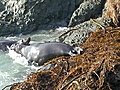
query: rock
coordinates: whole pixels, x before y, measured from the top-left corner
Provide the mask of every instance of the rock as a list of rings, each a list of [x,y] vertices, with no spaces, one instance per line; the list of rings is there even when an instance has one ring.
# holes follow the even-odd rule
[[[84,1],[82,0],[32,0],[1,0],[0,3],[0,35],[7,35],[19,33],[23,33],[24,34],[29,33],[36,30],[47,29],[54,28],[58,26],[67,26],[68,23],[71,16],[73,12],[80,3]]]
[[[72,27],[76,25],[84,22],[90,19],[91,18],[96,18],[100,16],[101,14],[102,16],[102,9],[104,8],[105,0],[87,0],[82,3],[80,5],[74,12],[71,18],[68,26]]]
[[[71,45],[78,45],[78,46],[82,44],[88,37],[89,33],[94,32],[97,28],[101,28],[100,26],[95,23],[91,22],[90,19],[91,18],[93,18],[96,22],[101,24],[104,27],[112,26],[115,27],[118,25],[120,25],[119,21],[120,19],[119,20],[120,14],[119,15],[120,7],[119,9],[120,5],[120,1],[116,0],[114,2],[111,0],[107,0],[106,4],[104,0],[85,0],[84,2],[80,4],[78,8],[74,11],[69,23],[69,28],[77,28],[77,30],[70,30],[72,31],[59,38],[61,42],[64,42]]]
[[[100,28],[98,25],[90,21],[86,21],[82,23],[75,26],[74,28],[76,28],[76,30],[73,29],[72,31],[59,38],[60,41],[63,42],[64,42],[71,45],[71,46],[75,46],[73,45],[78,46],[84,43],[88,37],[90,33],[95,31],[97,29],[95,28]],[[111,19],[107,19],[103,17],[101,17],[94,20],[97,22],[98,22],[105,27],[111,26],[109,25],[112,24],[112,20]]]

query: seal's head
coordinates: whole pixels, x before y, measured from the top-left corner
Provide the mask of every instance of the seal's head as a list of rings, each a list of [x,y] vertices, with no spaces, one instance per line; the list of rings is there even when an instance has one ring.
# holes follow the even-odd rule
[[[10,50],[13,50],[17,52],[18,54],[22,48],[26,46],[27,46],[31,45],[29,44],[31,40],[30,36],[29,38],[23,39],[19,41],[18,41],[10,46]]]
[[[69,55],[71,56],[75,56],[79,54],[82,54],[83,53],[83,49],[79,47],[74,47],[74,48],[70,50]]]
[[[79,47],[75,47],[74,49],[77,53],[78,54],[82,54],[83,53],[83,49]]]
[[[17,42],[16,43],[16,44],[25,45],[31,45],[29,44],[31,40],[31,38],[29,37],[24,39],[23,39]]]

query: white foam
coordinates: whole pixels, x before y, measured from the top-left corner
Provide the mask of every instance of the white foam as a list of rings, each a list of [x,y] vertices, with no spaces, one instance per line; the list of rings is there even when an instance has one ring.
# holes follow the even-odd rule
[[[2,77],[4,79],[8,78],[9,76],[8,72],[1,72],[0,70],[0,77]]]
[[[70,29],[66,27],[60,27],[55,30],[62,31],[66,31]]]
[[[25,66],[28,65],[28,61],[25,57],[21,56],[22,55],[17,53],[13,50],[9,50],[9,51],[8,55],[14,60],[13,63],[18,63]]]
[[[41,66],[37,67],[33,65],[29,66],[28,65],[28,61],[24,56],[20,56],[22,55],[17,53],[13,50],[9,50],[9,53],[6,55],[8,55],[13,59],[13,63],[17,63],[24,66],[24,67],[28,67],[32,69],[38,70]]]
[[[4,72],[0,71],[0,88],[6,85],[3,84],[7,81],[10,76],[8,73],[9,72]],[[3,82],[3,80],[4,80],[4,81]]]
[[[4,39],[10,40],[14,40],[18,37],[15,36],[13,37],[7,37]]]

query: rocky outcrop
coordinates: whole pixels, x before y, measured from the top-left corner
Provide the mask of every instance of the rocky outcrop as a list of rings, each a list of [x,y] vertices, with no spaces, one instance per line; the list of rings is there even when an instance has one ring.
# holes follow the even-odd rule
[[[68,23],[71,16],[73,12],[80,3],[84,1],[82,0],[32,0],[1,0],[0,3],[0,35],[7,35],[19,33],[28,33],[32,31],[44,29],[54,28],[58,26],[67,26],[67,22]]]
[[[109,20],[104,17],[99,17],[102,16],[104,8],[105,0],[87,0],[85,1],[79,5],[79,6],[73,13],[68,26],[71,27],[78,28],[75,30],[73,30],[69,33],[61,37],[60,36],[60,41],[63,42],[67,43],[71,45],[75,45],[79,46],[79,45],[83,44],[88,37],[89,35],[89,33],[93,32],[97,29],[95,28],[99,28],[99,26],[90,21],[90,18],[94,18],[95,20],[101,24],[106,27],[111,25],[109,24],[112,22],[109,18]]]
[[[96,18],[100,16],[101,14],[102,16],[102,9],[104,8],[105,0],[87,0],[82,3],[80,5],[74,12],[70,20],[69,25],[69,26],[73,26],[72,27],[79,24],[89,20],[91,18]]]
[[[119,9],[120,5],[120,1],[118,0],[87,0],[80,4],[80,5],[74,12],[71,18],[68,26],[70,27],[70,32],[64,35],[63,34],[61,38],[60,36],[60,41],[63,42],[65,42],[71,45],[75,45],[79,46],[79,45],[83,44],[88,37],[89,35],[89,33],[94,32],[97,28],[101,28],[100,26],[102,25],[103,27],[114,26],[112,27],[120,26],[119,19],[120,21],[119,15],[120,17],[120,7]],[[98,24],[99,22],[99,25],[90,20],[90,18],[94,19]],[[75,29],[72,28],[74,27]]]
[[[77,25],[73,28],[70,28],[71,31],[68,33],[64,35],[59,38],[60,41],[63,42],[70,44],[72,46],[78,46],[84,43],[88,37],[90,33],[96,31],[97,28],[99,28],[101,27],[91,21],[89,20],[90,21],[86,21]],[[111,23],[112,25],[112,20],[111,19],[107,19],[103,17],[98,17],[100,18],[95,19],[95,21],[100,23],[102,25],[106,27],[110,26]]]

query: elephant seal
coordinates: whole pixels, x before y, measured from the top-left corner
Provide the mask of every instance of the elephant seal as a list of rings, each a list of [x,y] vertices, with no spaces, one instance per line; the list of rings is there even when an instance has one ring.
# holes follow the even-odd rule
[[[16,44],[11,45],[10,49],[13,50],[18,53],[25,57],[27,59],[28,59],[29,64],[34,63],[38,65],[39,66],[43,65],[43,64],[51,59],[56,58],[54,57],[65,56],[74,56],[78,54],[80,54],[81,51],[84,51],[80,48],[74,49],[73,47],[67,44],[59,42],[52,42],[42,43],[42,44],[40,43],[29,45],[28,44],[30,42],[30,38],[29,38],[27,39],[26,40],[26,41],[22,40],[15,43]],[[79,53],[77,52],[80,51]],[[27,42],[27,45],[26,43]]]

